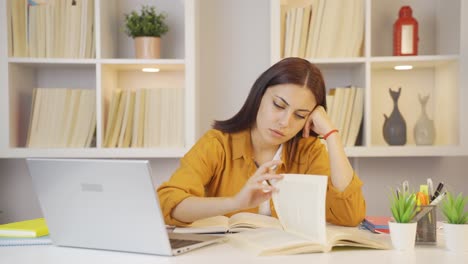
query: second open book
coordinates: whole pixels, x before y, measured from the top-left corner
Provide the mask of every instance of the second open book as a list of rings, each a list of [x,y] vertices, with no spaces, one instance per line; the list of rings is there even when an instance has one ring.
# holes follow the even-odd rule
[[[389,248],[390,243],[389,236],[376,234],[353,227],[344,227],[326,224],[325,219],[325,203],[327,183],[327,176],[295,174],[285,174],[283,180],[276,182],[279,191],[273,195],[273,202],[279,219],[262,215],[247,213],[239,213],[228,218],[224,216],[208,218],[194,222],[191,226],[184,228],[176,228],[174,232],[185,233],[237,232],[249,229],[253,230],[229,235],[229,240],[231,244],[253,252],[259,255],[293,254],[330,251],[335,246],[352,246],[382,249]]]

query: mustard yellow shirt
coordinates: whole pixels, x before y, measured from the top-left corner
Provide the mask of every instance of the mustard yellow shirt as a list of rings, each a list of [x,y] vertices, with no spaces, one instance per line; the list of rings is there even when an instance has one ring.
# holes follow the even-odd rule
[[[253,157],[253,152],[249,130],[236,133],[224,133],[218,130],[212,129],[202,136],[186,155],[180,161],[180,167],[175,171],[170,180],[162,184],[158,189],[158,194],[166,224],[183,226],[188,224],[170,217],[172,210],[183,200],[190,196],[203,197],[230,197],[237,194],[257,169]],[[357,226],[365,216],[366,205],[361,189],[362,183],[355,173],[352,180],[345,190],[340,192],[332,184],[330,178],[330,168],[327,150],[317,137],[309,137],[300,139],[293,163],[287,163],[287,148],[283,148],[282,157],[283,163],[276,170],[278,174],[285,173],[314,174],[329,176],[326,199],[326,221],[332,223],[347,226]],[[258,213],[258,207],[249,209],[243,211]],[[277,215],[270,201],[270,207],[273,217]],[[228,216],[238,212],[231,212]]]

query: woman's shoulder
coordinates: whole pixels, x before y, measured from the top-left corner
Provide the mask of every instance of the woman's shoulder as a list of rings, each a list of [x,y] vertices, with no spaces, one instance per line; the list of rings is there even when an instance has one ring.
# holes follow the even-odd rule
[[[204,133],[199,139],[196,144],[196,145],[200,145],[200,144],[204,145],[208,144],[209,145],[226,145],[226,142],[229,142],[232,135],[231,133],[222,132],[222,131],[215,129],[210,129]]]
[[[247,130],[246,130],[238,132],[232,132],[234,133],[228,132],[224,132],[217,129],[209,129],[201,138],[202,140],[202,138],[210,140],[216,139],[221,140],[230,140],[234,139],[243,138],[250,135],[249,134]]]
[[[230,137],[230,133],[226,133],[216,129],[210,129],[204,133],[200,139],[200,140],[204,139],[205,140],[222,140],[226,138]]]

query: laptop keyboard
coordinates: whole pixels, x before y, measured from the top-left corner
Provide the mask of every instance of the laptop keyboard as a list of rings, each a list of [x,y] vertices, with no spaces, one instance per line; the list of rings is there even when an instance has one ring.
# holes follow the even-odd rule
[[[195,244],[200,243],[200,241],[191,240],[179,239],[175,239],[171,238],[170,241],[171,247],[174,249],[183,247]]]

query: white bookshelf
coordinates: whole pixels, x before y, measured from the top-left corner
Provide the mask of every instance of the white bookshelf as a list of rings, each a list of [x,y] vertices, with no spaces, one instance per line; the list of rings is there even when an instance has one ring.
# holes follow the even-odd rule
[[[2,110],[0,116],[1,131],[0,136],[0,157],[121,157],[148,158],[152,157],[169,158],[181,157],[195,143],[196,115],[196,79],[195,58],[196,2],[192,0],[169,1],[161,0],[142,0],[138,1],[124,0],[95,0],[95,57],[88,59],[54,58],[19,58],[9,56],[8,32],[6,29],[10,26],[8,16],[10,0],[0,0],[0,59],[0,97]],[[179,88],[184,90],[183,129],[183,147],[125,148],[103,148],[104,129],[109,102],[114,89],[161,88]],[[28,130],[32,92],[35,87],[48,88],[83,88],[96,90],[96,143],[90,148],[26,148],[26,141]],[[161,59],[140,60],[134,58],[133,40],[124,33],[124,14],[140,9],[140,5],[155,5],[157,12],[166,12],[169,32],[162,37]],[[156,67],[161,70],[157,73],[144,73],[140,70],[144,67]]]
[[[468,4],[463,1],[419,0],[396,1],[376,0],[362,0],[365,7],[363,50],[361,56],[341,58],[306,58],[322,69],[327,89],[352,85],[365,88],[365,92],[362,140],[362,145],[345,148],[349,157],[394,157],[417,156],[456,156],[468,154],[467,129],[466,121],[468,117],[466,103],[468,93],[464,87],[468,84],[467,77],[462,73],[468,71],[466,51],[462,49],[468,45],[466,36],[468,32],[465,21],[468,14]],[[410,5],[419,24],[419,49],[418,56],[392,56],[393,24],[397,18],[399,9],[402,5]],[[394,106],[388,91],[389,88],[396,89],[401,86],[402,90],[398,105],[407,125],[407,143],[403,146],[388,146],[383,137],[382,129],[384,121],[383,113],[389,116]],[[311,4],[313,0],[273,0],[271,4],[271,64],[281,59],[284,30],[281,26],[281,14],[293,7],[301,7]],[[419,146],[414,143],[413,129],[421,111],[417,93],[430,94],[430,98],[426,108],[430,119],[434,119],[436,135],[434,144],[430,146]],[[411,64],[414,70],[404,71],[397,71],[393,69],[395,65]]]

